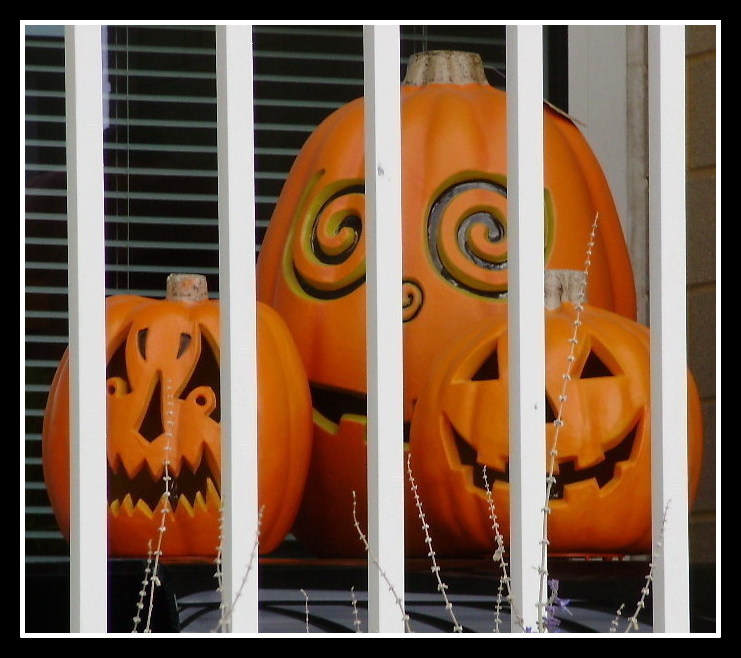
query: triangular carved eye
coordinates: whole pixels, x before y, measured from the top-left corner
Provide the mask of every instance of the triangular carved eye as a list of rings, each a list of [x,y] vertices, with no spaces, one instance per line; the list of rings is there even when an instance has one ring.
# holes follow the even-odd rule
[[[609,377],[615,375],[604,362],[594,351],[590,351],[583,368],[581,376],[582,379],[589,378]]]
[[[495,350],[489,354],[485,360],[474,374],[471,381],[481,381],[498,380],[500,377],[498,362],[498,352]]]

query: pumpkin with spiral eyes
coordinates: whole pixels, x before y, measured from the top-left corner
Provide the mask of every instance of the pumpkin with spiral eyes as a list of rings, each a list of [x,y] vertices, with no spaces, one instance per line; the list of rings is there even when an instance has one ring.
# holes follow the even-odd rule
[[[219,542],[221,467],[220,404],[220,326],[218,301],[208,299],[204,278],[196,275],[170,275],[166,300],[129,295],[112,296],[106,300],[107,378],[108,546],[111,557],[146,557],[149,540],[155,545],[165,505],[163,559],[198,560],[214,558]],[[260,539],[261,553],[271,552],[284,540],[297,512],[309,466],[311,443],[311,402],[305,371],[288,329],[274,310],[260,303],[257,310],[258,425],[258,496],[263,509]],[[51,505],[63,534],[69,539],[70,522],[69,459],[69,363],[66,351],[54,377],[45,411],[42,439],[44,477]],[[165,494],[165,477],[169,477],[169,499]]]
[[[366,371],[364,199],[364,108],[362,97],[336,110],[309,137],[289,173],[263,241],[258,261],[258,298],[278,311],[293,333],[311,383],[315,422],[313,463],[295,533],[311,550],[321,554],[363,554],[351,518],[351,491],[357,491],[360,511],[365,510],[365,455]],[[474,321],[506,316],[507,271],[506,95],[487,83],[479,55],[439,51],[413,56],[401,91],[403,276],[404,310],[404,418],[408,424],[430,362]],[[571,269],[581,267],[593,220],[600,214],[589,294],[593,304],[634,318],[635,290],[627,249],[611,194],[597,160],[574,123],[546,106],[544,110],[545,177],[545,260],[548,267]]]

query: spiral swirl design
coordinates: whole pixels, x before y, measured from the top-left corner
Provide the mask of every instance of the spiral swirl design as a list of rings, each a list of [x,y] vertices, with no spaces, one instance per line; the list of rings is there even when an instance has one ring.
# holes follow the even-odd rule
[[[365,280],[365,267],[363,229],[365,201],[363,181],[357,180],[344,180],[326,187],[308,201],[293,234],[290,245],[290,256],[296,282],[308,295],[321,299],[334,299],[348,294],[363,284]]]
[[[433,262],[442,276],[452,284],[475,294],[493,298],[504,298],[507,293],[507,267],[506,186],[503,182],[481,178],[457,182],[442,191],[430,207],[427,226],[427,236],[429,251]]]
[[[407,322],[415,318],[420,311],[422,307],[424,299],[422,287],[417,282],[410,280],[404,280],[402,283],[402,316],[403,322]]]

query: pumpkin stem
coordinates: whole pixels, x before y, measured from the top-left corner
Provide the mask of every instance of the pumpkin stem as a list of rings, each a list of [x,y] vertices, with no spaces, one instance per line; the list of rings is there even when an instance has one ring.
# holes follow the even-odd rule
[[[438,50],[414,53],[410,58],[405,77],[401,85],[414,86],[422,86],[435,83],[442,84],[489,84],[485,74],[483,62],[479,54],[473,52]]]
[[[189,302],[194,303],[203,301],[208,299],[207,279],[204,275],[196,274],[186,274],[174,273],[169,275],[167,279],[166,298],[169,301]]]
[[[552,269],[545,271],[545,307],[549,310],[553,310],[559,308],[563,302],[568,302],[575,303],[579,302],[586,303],[586,276],[584,270],[560,270]]]

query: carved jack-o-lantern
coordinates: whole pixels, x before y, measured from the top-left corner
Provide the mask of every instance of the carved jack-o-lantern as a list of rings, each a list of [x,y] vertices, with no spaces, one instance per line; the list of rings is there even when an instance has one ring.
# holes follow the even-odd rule
[[[651,552],[651,471],[649,329],[609,311],[584,304],[576,335],[574,321],[578,318],[574,304],[568,302],[546,313],[546,388],[545,393],[546,451],[553,446],[560,404],[562,424],[558,432],[555,483],[552,489],[548,522],[549,550],[554,553],[600,553],[605,554]],[[508,342],[506,321],[480,324],[456,342],[437,360],[414,412],[410,441],[411,461],[437,552],[458,555],[492,552],[495,545],[487,500],[483,466],[505,538],[509,527],[508,442]],[[688,372],[688,406],[689,494],[692,501],[697,489],[702,451],[702,430],[699,397],[692,376]],[[569,372],[571,377],[564,390],[564,374]],[[570,372],[568,356],[574,357]],[[571,339],[576,336],[573,355]],[[566,400],[558,400],[565,390]]]
[[[362,97],[333,112],[311,135],[296,160],[280,196],[263,243],[258,262],[258,297],[278,310],[293,333],[310,379],[315,412],[315,437],[313,465],[296,531],[307,546],[320,553],[363,552],[351,523],[351,490],[357,490],[362,505],[365,488],[365,396],[366,392],[364,130],[364,106]],[[402,190],[404,342],[404,413],[407,423],[431,361],[452,340],[478,319],[505,316],[507,287],[507,229],[506,94],[487,83],[478,54],[439,52],[419,54],[411,61],[401,92],[403,186]],[[549,267],[572,269],[581,266],[592,222],[598,213],[601,221],[594,251],[590,295],[594,304],[634,318],[635,296],[631,267],[615,207],[602,171],[583,136],[571,121],[548,107],[544,108],[546,261]]]
[[[212,558],[218,550],[221,472],[219,337],[219,303],[208,299],[203,276],[171,275],[166,301],[128,295],[109,297],[106,303],[107,355],[107,411],[108,511],[109,555],[118,557],[146,555],[149,539],[155,544],[164,504],[165,476],[170,477],[163,547],[164,558]],[[264,508],[260,540],[261,553],[274,551],[290,528],[300,501],[309,464],[311,444],[311,403],[305,371],[289,332],[275,310],[258,303],[258,441],[259,499]],[[63,534],[69,537],[69,365],[66,351],[52,383],[45,413],[43,431],[43,456],[44,476],[51,503]]]

